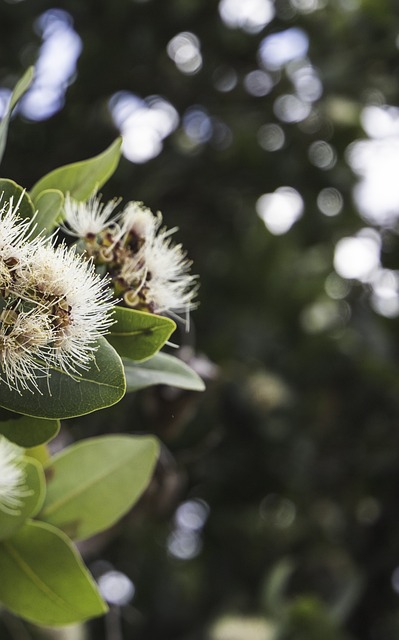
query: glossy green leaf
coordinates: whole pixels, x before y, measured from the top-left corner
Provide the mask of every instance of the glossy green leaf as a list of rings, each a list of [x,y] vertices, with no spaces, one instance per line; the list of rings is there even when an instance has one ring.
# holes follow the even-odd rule
[[[95,357],[88,371],[83,371],[80,377],[73,377],[57,370],[51,370],[51,376],[49,380],[44,377],[37,380],[39,391],[32,392],[26,390],[20,393],[10,390],[4,383],[0,388],[0,406],[12,411],[26,415],[50,419],[60,419],[74,417],[92,412],[114,404],[122,398],[125,392],[125,382],[123,366],[120,358],[114,349],[110,346],[105,338],[100,337],[98,341],[99,347],[95,353]]]
[[[49,441],[56,436],[59,430],[60,426],[59,420],[49,420],[28,416],[19,415],[15,418],[4,421],[0,421],[0,433],[16,444],[25,448],[35,447]]]
[[[42,191],[34,201],[34,206],[37,213],[35,220],[36,224],[35,235],[39,234],[41,231],[45,231],[47,234],[51,233],[56,225],[57,219],[60,219],[63,211],[64,200],[64,196],[62,192],[56,189],[47,189],[49,190]]]
[[[12,199],[14,208],[19,201],[18,212],[20,217],[32,219],[35,211],[34,206],[28,194],[22,187],[12,180],[8,179],[0,179],[0,194],[3,194],[1,204],[8,202]]]
[[[122,307],[116,307],[114,317],[118,321],[111,327],[111,332],[107,337],[108,340],[121,356],[137,361],[141,361],[151,357],[161,348],[170,337],[176,327],[175,323],[171,319],[161,316]]]
[[[53,527],[45,523],[31,521],[24,524],[12,537],[0,543],[0,600],[6,607],[17,615],[36,624],[53,626],[64,625],[84,620],[104,614],[107,608],[100,596],[93,579],[85,567],[77,551],[65,534]]]
[[[34,67],[29,67],[23,76],[17,83],[11,95],[10,101],[7,109],[0,124],[0,163],[3,157],[5,149],[9,124],[12,112],[17,103],[29,88],[33,80],[34,74]]]
[[[21,504],[13,513],[5,512],[0,509],[0,541],[8,538],[20,528],[28,518],[36,515],[42,506],[45,494],[45,480],[43,466],[36,460],[27,456],[23,458],[23,463],[26,475],[25,479],[24,494],[21,498]]]
[[[88,199],[96,189],[100,188],[110,177],[114,172],[118,164],[120,158],[121,138],[117,138],[105,151],[91,159],[70,164],[56,169],[52,171],[39,180],[32,189],[31,194],[31,198],[36,201],[40,193],[47,190],[52,189],[60,190],[64,194],[69,193],[74,199],[82,201]]]
[[[159,451],[158,441],[152,437],[118,435],[87,439],[69,447],[49,461],[46,471],[48,481],[46,498],[40,518],[60,528],[74,539],[85,539],[111,526],[132,507],[146,488],[151,478]]]
[[[123,359],[128,393],[142,388],[158,384],[168,385],[187,390],[202,391],[205,389],[205,384],[198,374],[190,367],[185,363],[176,357],[162,353],[158,353],[149,360],[141,363],[133,362],[127,359]]]

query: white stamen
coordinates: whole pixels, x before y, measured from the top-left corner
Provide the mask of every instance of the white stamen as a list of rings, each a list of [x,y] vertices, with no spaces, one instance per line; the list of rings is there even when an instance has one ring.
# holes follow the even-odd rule
[[[7,514],[18,515],[24,499],[32,493],[25,485],[26,475],[21,459],[24,451],[16,445],[8,441],[4,436],[0,436],[0,510]]]

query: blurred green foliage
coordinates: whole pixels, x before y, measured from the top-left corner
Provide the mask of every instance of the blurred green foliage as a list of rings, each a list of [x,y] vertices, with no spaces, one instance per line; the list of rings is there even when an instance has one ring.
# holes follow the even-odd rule
[[[25,111],[12,120],[2,173],[29,187],[53,167],[97,154],[119,134],[111,109],[125,91],[143,100],[155,95],[166,100],[175,112],[175,127],[161,142],[162,150],[144,163],[125,160],[103,191],[106,197],[142,200],[154,210],[162,210],[168,227],[175,225],[201,279],[200,306],[192,315],[192,330],[177,339],[191,353],[192,363],[209,376],[207,392],[201,396],[163,387],[143,391],[96,417],[71,421],[66,437],[83,437],[107,431],[155,432],[166,445],[153,484],[142,503],[118,529],[84,549],[95,573],[112,566],[132,579],[137,592],[131,602],[88,629],[93,638],[111,638],[110,629],[121,627],[123,638],[177,640],[394,640],[399,636],[399,427],[398,317],[372,305],[372,281],[341,278],[334,270],[335,243],[366,228],[379,232],[381,265],[397,278],[399,247],[395,215],[388,223],[363,218],[352,192],[358,178],[349,166],[348,146],[356,140],[365,139],[364,108],[399,105],[399,15],[396,0],[274,0],[275,16],[263,27],[227,26],[215,0],[74,0],[53,2],[0,1],[0,87],[11,88],[24,69],[42,56],[43,18],[66,24],[80,36],[82,48],[57,110],[35,123]],[[287,232],[273,235],[256,211],[257,198],[281,187],[293,187],[303,199],[303,214]],[[259,58],[259,48],[264,38],[296,27],[310,39],[306,56],[271,70]],[[191,73],[182,70],[190,50],[174,61],[167,48],[173,37],[189,32],[198,38]],[[326,216],[318,206],[322,189],[336,189],[342,199],[343,207]],[[312,99],[281,103],[282,96],[300,97],[301,86],[315,92]],[[4,635],[17,638],[14,623],[5,617]],[[265,75],[247,76],[257,70]]]

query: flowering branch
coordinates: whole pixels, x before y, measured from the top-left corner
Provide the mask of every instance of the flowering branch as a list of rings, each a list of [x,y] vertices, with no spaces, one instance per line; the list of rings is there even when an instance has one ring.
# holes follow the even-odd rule
[[[68,624],[103,614],[107,608],[72,541],[86,538],[113,525],[138,499],[149,483],[160,450],[154,437],[106,436],[74,444],[53,458],[43,445],[58,433],[60,419],[83,415],[117,403],[125,393],[150,384],[173,384],[189,390],[203,390],[203,381],[188,366],[169,355],[158,353],[173,333],[182,314],[185,319],[196,304],[197,278],[190,274],[191,263],[181,245],[172,242],[173,231],[163,227],[161,214],[155,215],[141,203],[130,202],[116,215],[117,200],[105,204],[94,194],[116,169],[120,154],[120,139],[96,157],[54,170],[36,183],[30,192],[7,178],[0,179],[0,408],[0,602],[12,612],[32,622],[48,625]],[[14,90],[6,116],[0,124],[0,161],[4,148],[11,111],[34,77],[30,69]],[[72,246],[59,239],[59,229],[74,238]]]

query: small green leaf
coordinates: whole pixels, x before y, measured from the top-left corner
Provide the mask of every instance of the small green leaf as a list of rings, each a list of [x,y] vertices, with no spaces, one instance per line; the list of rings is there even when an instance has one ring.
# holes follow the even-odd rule
[[[14,208],[19,201],[18,213],[20,217],[32,219],[34,214],[34,206],[28,194],[22,187],[12,180],[8,179],[0,179],[0,194],[4,193],[0,204],[8,202],[12,199]]]
[[[127,359],[123,359],[124,366],[127,385],[127,392],[135,391],[139,389],[153,385],[160,384],[172,386],[187,390],[202,391],[206,388],[203,381],[196,372],[185,363],[174,356],[162,353],[158,353],[149,360],[141,363],[133,362]]]
[[[35,516],[42,506],[45,494],[45,479],[42,465],[36,460],[27,456],[23,458],[23,464],[26,476],[25,479],[24,495],[21,499],[21,503],[14,513],[3,512],[0,508],[0,541],[9,537],[19,529],[29,517]]]
[[[32,83],[34,76],[34,67],[30,66],[19,80],[16,85],[12,93],[9,106],[8,111],[13,110],[16,105],[29,88]]]
[[[0,386],[0,406],[12,411],[26,415],[49,419],[61,419],[79,416],[113,405],[121,399],[125,392],[125,382],[123,366],[120,358],[114,349],[110,346],[105,338],[101,337],[98,340],[99,347],[95,353],[95,358],[88,371],[83,371],[81,375],[74,378],[60,371],[52,369],[50,378],[43,377],[37,379],[39,390],[33,392],[26,390],[20,393],[10,389],[4,384]]]
[[[5,421],[0,421],[0,434],[4,435],[9,440],[24,448],[31,448],[46,443],[55,437],[59,431],[60,425],[59,420],[49,420],[27,416],[19,415],[18,417]]]
[[[50,460],[46,468],[46,474],[48,479],[46,500],[39,518],[59,527],[74,539],[85,539],[111,526],[125,514],[139,498],[150,481],[159,452],[158,442],[152,437],[128,436],[119,435],[87,439],[69,447]]]
[[[70,164],[53,170],[38,181],[31,190],[31,196],[32,200],[36,201],[40,193],[49,189],[55,189],[59,190],[64,194],[70,193],[71,196],[77,200],[82,201],[86,200],[92,195],[94,191],[102,186],[114,172],[118,164],[120,158],[121,138],[118,138],[103,152],[94,158]]]
[[[37,212],[35,219],[36,224],[35,235],[37,235],[42,231],[46,231],[48,236],[56,225],[57,219],[59,219],[63,211],[64,200],[64,196],[62,192],[56,189],[48,189],[41,192],[35,200],[34,205]]]
[[[33,80],[34,74],[34,67],[29,67],[23,76],[17,83],[11,95],[10,101],[7,109],[0,124],[0,163],[3,157],[5,149],[9,124],[12,112],[17,103],[29,88]]]
[[[175,323],[170,319],[165,317],[122,307],[116,307],[114,317],[117,321],[111,328],[111,332],[107,337],[108,340],[121,356],[137,361],[141,361],[151,357],[162,347],[172,334],[176,327]]]
[[[30,521],[24,524],[13,537],[0,543],[0,601],[10,610],[17,615],[36,624],[53,626],[64,625],[86,620],[106,613],[107,608],[100,596],[93,579],[85,567],[81,558],[69,539],[60,531],[46,523]]]

